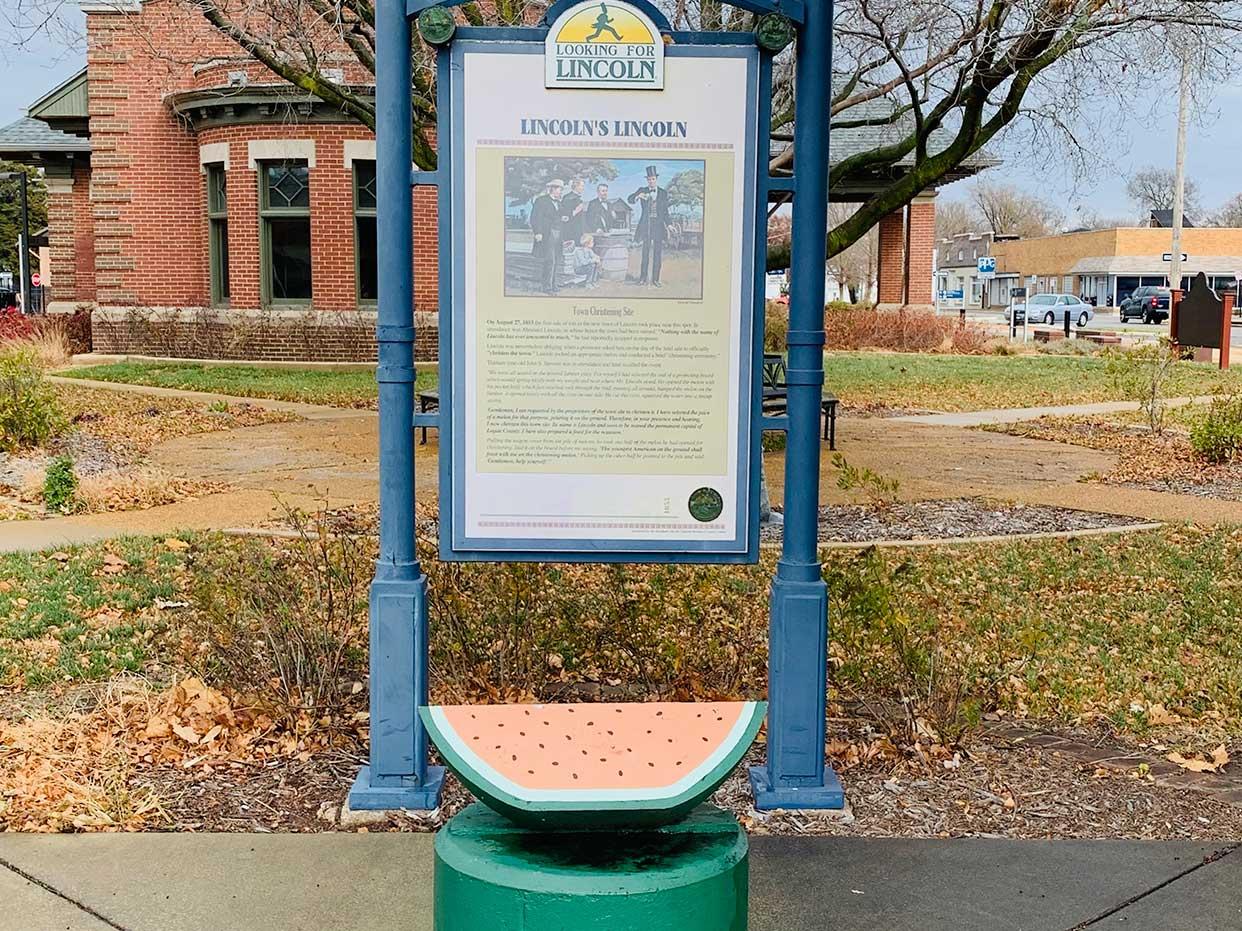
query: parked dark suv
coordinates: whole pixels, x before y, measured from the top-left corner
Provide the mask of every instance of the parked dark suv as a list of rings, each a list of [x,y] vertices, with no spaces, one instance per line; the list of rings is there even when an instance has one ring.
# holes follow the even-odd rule
[[[1121,322],[1126,322],[1131,318],[1138,318],[1149,324],[1162,322],[1169,317],[1171,295],[1169,287],[1143,286],[1133,291],[1129,297],[1121,303],[1119,310]]]

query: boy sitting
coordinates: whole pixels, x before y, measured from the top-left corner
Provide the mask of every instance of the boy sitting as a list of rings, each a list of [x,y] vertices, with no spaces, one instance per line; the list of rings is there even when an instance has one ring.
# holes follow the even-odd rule
[[[594,240],[593,234],[586,233],[581,236],[579,246],[573,250],[573,261],[575,277],[582,280],[583,285],[588,288],[595,288],[598,280],[601,257],[593,250]]]

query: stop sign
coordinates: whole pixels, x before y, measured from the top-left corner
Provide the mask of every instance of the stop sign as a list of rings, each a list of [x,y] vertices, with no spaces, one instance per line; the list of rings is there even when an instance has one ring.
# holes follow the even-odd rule
[[[38,273],[33,273],[31,276],[31,284],[33,287],[37,287],[41,286],[41,275]]]

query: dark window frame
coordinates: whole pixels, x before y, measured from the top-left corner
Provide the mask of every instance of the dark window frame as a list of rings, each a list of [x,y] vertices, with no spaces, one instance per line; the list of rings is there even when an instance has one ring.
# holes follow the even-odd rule
[[[272,245],[273,221],[305,219],[307,231],[307,241],[311,242],[311,215],[309,165],[306,159],[279,159],[259,162],[258,180],[259,188],[258,202],[260,222],[261,279],[261,301],[264,306],[310,306],[313,300],[313,263],[309,275],[310,294],[305,297],[275,297],[273,283],[273,250]],[[296,166],[306,170],[306,205],[276,205],[272,203],[269,170],[276,166]],[[307,255],[313,256],[313,244]]]
[[[209,230],[209,249],[210,299],[212,306],[228,306],[230,298],[228,235],[227,171],[223,162],[205,164],[206,202],[206,212]]]
[[[360,246],[362,238],[361,233],[361,223],[376,223],[377,209],[375,161],[368,159],[355,159],[352,166],[354,229],[355,296],[358,305],[370,308],[378,305],[378,294],[374,297],[364,297],[362,287],[363,260]],[[363,184],[359,171],[359,164],[370,166],[370,185]],[[378,286],[378,272],[376,268],[375,281]],[[374,257],[377,264],[378,260],[377,253]]]

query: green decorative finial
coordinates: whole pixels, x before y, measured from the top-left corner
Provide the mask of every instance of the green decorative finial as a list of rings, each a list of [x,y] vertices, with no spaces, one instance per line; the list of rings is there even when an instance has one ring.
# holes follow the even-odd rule
[[[448,43],[455,32],[456,24],[451,13],[443,7],[433,6],[422,11],[417,18],[417,27],[423,39],[431,45],[443,45]]]
[[[778,53],[791,43],[795,37],[795,29],[792,21],[780,13],[771,13],[763,16],[759,19],[754,30],[757,43],[764,50],[772,54]]]

